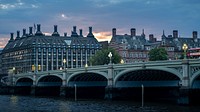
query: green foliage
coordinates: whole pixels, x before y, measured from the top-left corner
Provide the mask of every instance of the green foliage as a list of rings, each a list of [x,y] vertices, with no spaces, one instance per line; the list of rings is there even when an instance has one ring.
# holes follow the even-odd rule
[[[150,49],[149,56],[149,60],[151,61],[164,60],[168,60],[168,56],[167,51],[163,48],[155,48],[151,50]]]
[[[118,64],[116,63],[120,63],[121,57],[115,50],[111,48],[106,48],[108,49],[103,49],[96,52],[96,54],[92,57],[91,57],[89,61],[90,63],[90,65],[101,65],[108,64],[110,62],[110,58],[108,56],[109,52],[113,53],[112,54],[112,59],[111,57],[112,63]]]

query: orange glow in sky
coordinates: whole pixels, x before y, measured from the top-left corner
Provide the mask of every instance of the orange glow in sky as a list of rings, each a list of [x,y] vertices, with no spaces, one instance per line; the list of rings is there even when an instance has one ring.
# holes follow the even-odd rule
[[[0,48],[2,48],[3,49],[7,43],[9,39],[10,38],[2,38],[4,37],[0,38]]]

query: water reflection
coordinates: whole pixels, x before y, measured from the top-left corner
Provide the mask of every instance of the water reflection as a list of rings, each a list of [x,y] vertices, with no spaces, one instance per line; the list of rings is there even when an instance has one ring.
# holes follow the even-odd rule
[[[143,109],[141,106],[141,102],[125,101],[116,101],[96,100],[80,100],[76,101],[63,98],[54,98],[41,97],[21,96],[16,96],[0,95],[0,112],[199,112],[200,108],[200,107],[196,107],[192,106],[189,107],[179,106],[175,104],[156,103],[152,103],[146,102]]]
[[[18,101],[18,96],[15,96],[13,94],[10,98],[12,104],[16,105]]]

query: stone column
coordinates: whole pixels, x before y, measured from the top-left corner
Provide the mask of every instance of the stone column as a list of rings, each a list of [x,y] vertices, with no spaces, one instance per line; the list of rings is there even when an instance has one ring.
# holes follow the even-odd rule
[[[32,84],[30,94],[34,96],[36,95],[36,74],[34,72],[33,79],[33,86]]]
[[[183,59],[182,63],[183,75],[182,73],[183,77],[181,80],[181,82],[179,92],[178,104],[183,105],[189,105],[189,101],[190,103],[189,99],[190,85],[190,77],[189,73],[190,75],[189,60],[185,59]]]
[[[62,48],[57,48],[56,53],[56,70],[58,70],[59,69],[58,64],[58,50]]]
[[[51,70],[53,70],[54,62],[53,64],[54,60],[54,56],[53,58],[54,54],[54,48],[52,48],[51,53]]]
[[[106,88],[105,89],[105,97],[103,98],[110,100],[114,99],[113,98],[113,64],[111,63],[109,64],[108,65],[108,84]]]
[[[60,95],[61,97],[65,97],[66,96],[67,86],[67,72],[65,67],[64,69],[62,81],[62,86],[60,88]]]
[[[42,48],[41,53],[41,71],[45,70],[43,68],[44,65],[43,62],[43,52],[44,50]],[[45,49],[45,48],[44,47],[44,49]]]
[[[48,55],[49,49],[47,47],[46,54],[46,70],[47,72],[49,67],[48,62]]]

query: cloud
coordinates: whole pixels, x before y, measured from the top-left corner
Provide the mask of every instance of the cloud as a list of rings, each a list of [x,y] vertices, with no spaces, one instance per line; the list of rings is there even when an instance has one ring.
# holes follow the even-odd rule
[[[94,3],[96,7],[106,7],[106,6],[120,4],[121,3],[133,1],[134,0],[87,0],[93,3],[93,5]]]
[[[2,37],[0,39],[0,48],[4,48],[7,43],[9,39],[10,38]]]
[[[112,39],[111,38],[111,32],[93,32],[94,36],[96,37],[98,41],[104,41]]]
[[[38,8],[39,6],[35,4],[30,4],[23,2],[20,0],[18,0],[14,2],[6,3],[8,1],[3,0],[1,4],[0,2],[0,9],[5,10],[11,10],[18,9],[33,8]]]

